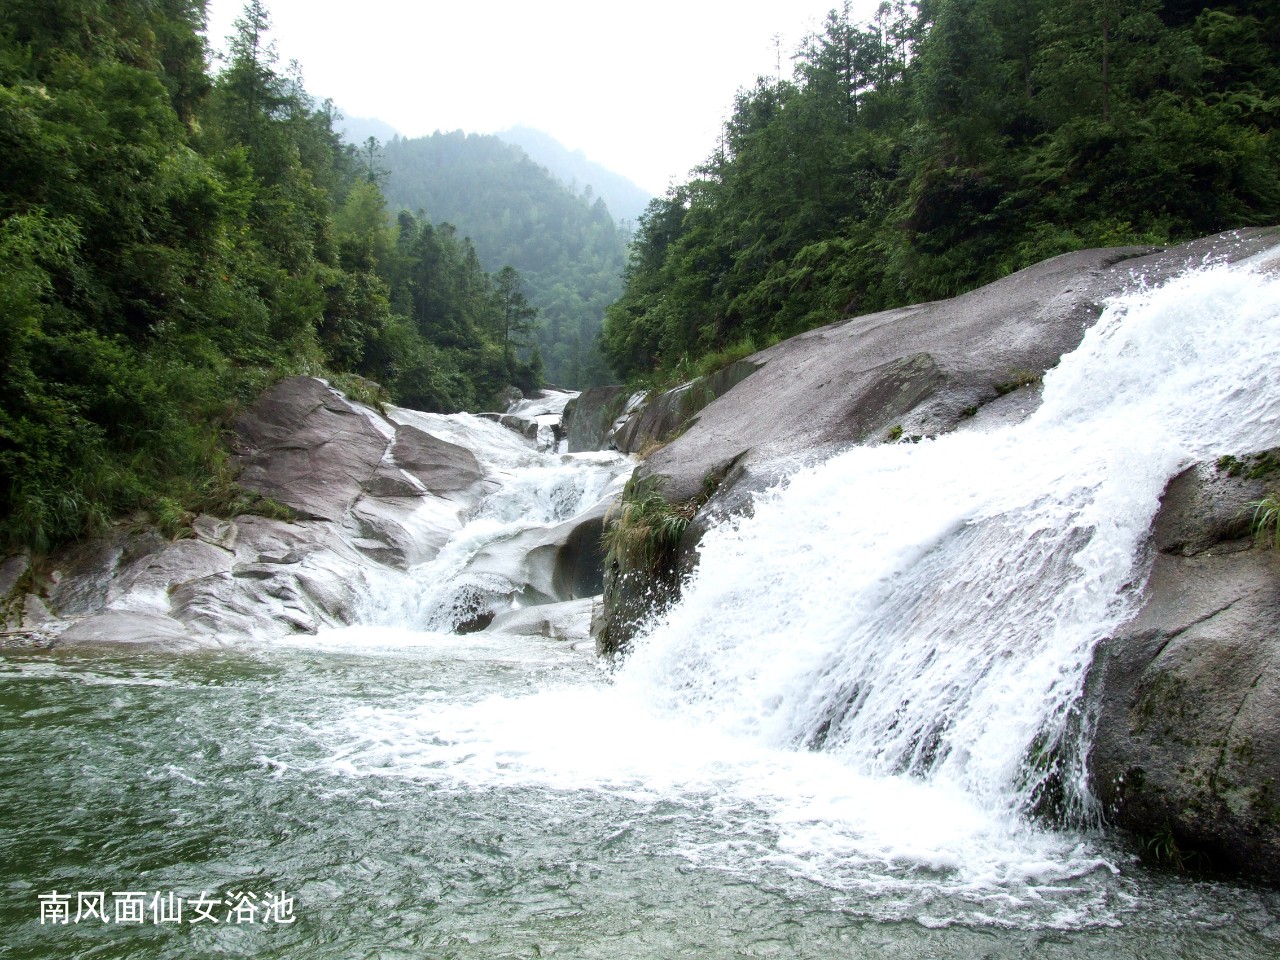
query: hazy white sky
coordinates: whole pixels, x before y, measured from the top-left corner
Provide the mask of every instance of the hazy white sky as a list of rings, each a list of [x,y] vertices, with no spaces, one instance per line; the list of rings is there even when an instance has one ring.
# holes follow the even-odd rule
[[[633,0],[627,4],[602,0],[267,0],[281,65],[299,60],[308,92],[318,99],[329,97],[349,116],[380,118],[408,136],[424,136],[438,129],[490,134],[520,124],[540,129],[658,195],[709,156],[736,91],[778,67],[773,36],[781,35],[782,73],[790,76],[790,56],[806,34],[815,31],[836,0]],[[218,49],[243,10],[245,0],[209,0],[209,38]],[[876,0],[854,0],[855,20],[870,17]]]

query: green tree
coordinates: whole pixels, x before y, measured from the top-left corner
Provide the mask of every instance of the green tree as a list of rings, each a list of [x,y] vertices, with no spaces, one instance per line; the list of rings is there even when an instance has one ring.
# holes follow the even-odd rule
[[[538,310],[530,305],[522,290],[522,281],[516,269],[507,264],[495,275],[494,282],[501,342],[510,364],[514,365],[515,349],[527,345],[527,339],[534,329]]]
[[[1239,225],[1274,222],[1280,214],[1280,75],[1273,42],[1280,15],[1266,3],[1175,0],[924,0],[881,4],[871,24],[852,24],[847,8],[833,12],[797,52],[793,79],[767,78],[739,92],[717,148],[689,182],[675,187],[640,219],[627,267],[623,295],[607,311],[600,344],[619,376],[669,378],[699,367],[698,357],[764,343],[856,312],[953,295],[1049,256],[1085,246],[1175,241]]]

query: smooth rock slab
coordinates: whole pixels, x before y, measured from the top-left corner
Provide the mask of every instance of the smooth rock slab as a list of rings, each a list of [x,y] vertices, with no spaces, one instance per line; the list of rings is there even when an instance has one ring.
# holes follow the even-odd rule
[[[627,395],[627,388],[615,385],[589,388],[567,404],[564,409],[563,427],[567,442],[567,451],[572,453],[607,449],[606,439],[625,403]]]
[[[337,391],[315,378],[293,377],[274,385],[237,420],[238,461],[242,469],[239,485],[287,505],[305,519],[339,520],[359,497],[381,463],[394,431],[389,425],[380,429],[371,416],[347,402]]]
[[[499,632],[525,636],[534,636],[567,641],[574,645],[575,649],[594,652],[590,634],[590,624],[595,598],[587,597],[582,599],[516,609],[498,615],[487,628],[485,632]]]
[[[150,612],[130,610],[105,610],[76,621],[58,636],[58,647],[85,647],[103,644],[132,646],[139,645],[153,646],[165,649],[184,649],[213,645],[208,638],[202,641],[196,637],[180,622],[167,616]]]

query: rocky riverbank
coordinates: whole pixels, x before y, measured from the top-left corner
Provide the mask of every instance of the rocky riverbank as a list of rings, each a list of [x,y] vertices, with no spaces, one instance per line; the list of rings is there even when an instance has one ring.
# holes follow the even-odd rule
[[[235,442],[241,486],[272,501],[279,516],[197,517],[172,540],[147,523],[119,523],[105,535],[44,559],[35,570],[25,556],[11,557],[0,570],[0,593],[7,598],[8,639],[63,647],[110,643],[141,643],[178,648],[222,645],[251,638],[257,642],[365,621],[377,613],[366,609],[371,596],[421,589],[407,574],[434,559],[481,503],[509,480],[512,458],[538,462],[538,421],[548,416],[545,402],[506,427],[471,418],[479,449],[496,438],[502,454],[489,457],[427,431],[446,420],[395,408],[382,412],[351,401],[321,380],[298,377],[277,383],[237,420]],[[468,561],[486,588],[458,598],[451,628],[479,629],[516,604],[526,608],[576,601],[584,638],[590,598],[601,590],[600,530],[611,496],[560,522],[533,525],[505,540],[482,545]],[[525,610],[519,623],[535,632],[564,631],[565,609],[556,607],[542,620]],[[572,395],[550,398],[561,406]]]

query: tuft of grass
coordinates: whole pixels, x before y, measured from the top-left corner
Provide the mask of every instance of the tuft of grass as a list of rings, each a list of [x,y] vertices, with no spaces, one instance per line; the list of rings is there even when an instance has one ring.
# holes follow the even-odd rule
[[[759,351],[755,338],[749,335],[746,338],[721,350],[706,354],[696,363],[695,372],[696,377],[707,377]]]
[[[1258,501],[1251,502],[1248,506],[1253,508],[1251,530],[1257,543],[1280,549],[1280,493],[1272,493]]]
[[[1000,383],[995,384],[994,388],[998,396],[1003,396],[1023,387],[1040,383],[1043,375],[1023,369],[1010,369],[1009,374],[1009,379]]]
[[[329,375],[329,382],[349,400],[372,408],[385,415],[385,406],[391,403],[390,394],[381,384],[353,373],[339,373]]]
[[[151,510],[157,526],[163,535],[172,540],[185,539],[194,536],[191,524],[195,517],[194,513],[185,509],[174,499],[162,496],[156,499]]]
[[[664,438],[650,437],[645,439],[639,448],[633,454],[639,461],[645,461],[669,444],[669,440]]]
[[[701,497],[673,505],[659,492],[663,479],[659,474],[643,478],[632,477],[628,482],[619,501],[606,518],[603,540],[606,565],[616,563],[621,571],[644,571],[657,574],[673,566],[676,551],[692,517],[702,502]]]
[[[605,565],[616,563],[622,572],[639,570],[658,576],[674,567],[675,554],[691,520],[697,512],[718,490],[724,476],[712,471],[704,477],[700,493],[685,501],[670,502],[661,494],[661,486],[665,479],[660,474],[641,478],[633,475],[624,489],[622,496],[606,517],[605,528],[602,540],[606,552]]]
[[[1192,869],[1201,871],[1212,868],[1212,862],[1198,850],[1186,849],[1180,845],[1170,824],[1166,822],[1161,828],[1154,833],[1141,839],[1141,852],[1149,860],[1160,866],[1178,873],[1185,873]]]
[[[779,343],[782,338],[777,335],[771,335],[760,342],[751,334],[741,340],[717,350],[693,357],[686,353],[681,355],[674,363],[664,362],[650,375],[628,381],[634,391],[646,390],[654,396],[685,383],[712,375],[736,362]]]
[[[1178,872],[1183,872],[1185,868],[1185,858],[1170,828],[1166,826],[1155,834],[1146,838],[1142,842],[1144,852],[1157,863],[1169,867]]]
[[[913,444],[918,443],[925,437],[919,434],[905,435],[901,425],[895,425],[888,430],[884,443],[891,443],[905,442]]]

